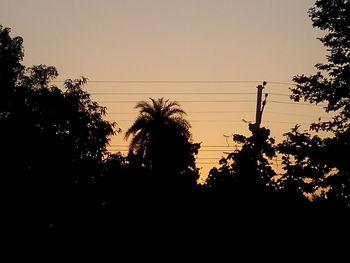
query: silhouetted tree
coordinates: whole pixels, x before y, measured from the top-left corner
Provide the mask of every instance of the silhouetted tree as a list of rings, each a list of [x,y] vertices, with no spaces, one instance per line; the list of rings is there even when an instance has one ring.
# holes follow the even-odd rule
[[[282,160],[283,169],[286,171],[279,180],[280,185],[284,191],[301,196],[307,196],[312,199],[322,196],[324,197],[325,191],[322,187],[324,184],[325,175],[331,173],[332,169],[328,164],[328,149],[327,141],[317,136],[312,136],[306,132],[300,133],[298,124],[291,132],[284,134],[287,138],[281,143],[278,146],[279,152],[283,153]]]
[[[90,99],[90,95],[81,88],[88,81],[84,78],[76,80],[65,80],[63,90],[49,83],[59,75],[55,68],[41,65],[25,69],[20,63],[23,56],[23,50],[21,38],[11,38],[9,34],[10,30],[1,28],[0,35],[0,88],[2,93],[7,93],[1,99],[4,106],[0,112],[0,141],[1,173],[2,185],[6,187],[7,198],[17,210],[23,212],[22,216],[17,218],[23,221],[27,220],[23,215],[30,211],[32,215],[42,215],[36,218],[45,219],[68,215],[69,211],[73,213],[94,201],[93,189],[97,178],[100,174],[103,159],[107,152],[108,137],[114,134],[114,123],[103,120],[106,109]]]
[[[349,135],[350,131],[350,21],[349,17],[350,9],[350,2],[346,0],[318,0],[313,8],[308,11],[314,26],[326,32],[325,36],[319,39],[328,48],[327,63],[320,63],[316,65],[318,72],[310,76],[300,75],[293,78],[297,85],[292,90],[291,98],[295,101],[305,100],[311,103],[324,103],[326,112],[333,112],[334,116],[331,121],[320,121],[311,125],[311,130],[320,131],[320,130],[334,132],[334,137],[323,140],[316,136],[314,137],[306,133],[301,133],[296,129],[287,134],[287,140],[281,144],[280,149],[285,155],[284,160],[287,177],[290,176],[289,181],[300,182],[298,189],[303,189],[305,185],[310,187],[306,192],[311,192],[321,187],[329,189],[328,193],[324,193],[323,197],[346,206],[350,206],[350,165],[346,156],[350,151]],[[312,180],[311,184],[305,184],[302,179],[307,177]],[[291,163],[294,158],[295,162]]]
[[[242,204],[251,200],[254,202],[265,202],[269,197],[270,193],[276,189],[274,178],[277,175],[271,167],[269,162],[275,155],[274,139],[270,137],[270,131],[265,128],[257,128],[255,124],[250,124],[249,128],[252,134],[249,138],[242,135],[235,134],[232,139],[237,143],[242,145],[242,148],[236,150],[220,160],[221,167],[212,169],[206,181],[209,190],[227,195],[228,194],[234,197],[234,199]]]
[[[325,111],[330,112],[336,112],[332,121],[322,122],[313,125],[311,129],[320,130],[327,130],[337,133],[345,131],[349,129],[350,107],[350,93],[349,89],[350,81],[350,22],[349,18],[350,6],[349,0],[317,0],[314,8],[309,9],[309,14],[313,23],[313,26],[326,31],[326,35],[319,40],[326,46],[329,52],[327,56],[328,63],[320,63],[315,66],[319,71],[315,74],[310,76],[301,75],[297,76],[293,79],[297,84],[296,88],[292,88],[292,94],[291,98],[296,101],[303,99],[312,103],[326,103]]]
[[[135,205],[142,202],[146,195],[150,193],[150,170],[145,167],[141,166],[137,156],[133,155],[124,156],[120,153],[116,153],[110,154],[103,160],[103,169],[97,185],[101,194],[99,198],[104,205],[113,209],[120,209],[121,205]]]
[[[130,143],[130,152],[138,156],[142,159],[142,165],[152,170],[155,177],[153,184],[160,184],[155,188],[171,187],[179,190],[185,187],[194,187],[198,178],[198,171],[195,165],[195,156],[198,152],[199,144],[191,143],[192,137],[189,130],[191,126],[188,121],[184,119],[185,112],[179,106],[178,102],[170,102],[161,98],[157,100],[151,98],[151,103],[144,101],[139,102],[135,107],[140,111],[139,115],[134,123],[127,131],[125,138],[133,136]]]
[[[1,106],[5,101],[7,93],[12,90],[20,74],[22,74],[24,67],[21,63],[23,59],[24,53],[22,44],[24,40],[20,37],[11,38],[10,33],[10,28],[5,28],[0,24],[0,83],[1,87],[0,92]]]

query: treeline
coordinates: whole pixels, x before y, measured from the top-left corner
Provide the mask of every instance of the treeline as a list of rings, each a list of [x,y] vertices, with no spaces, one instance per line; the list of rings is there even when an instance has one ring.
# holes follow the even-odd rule
[[[285,211],[301,212],[320,211],[347,211],[350,207],[350,164],[348,155],[350,151],[350,43],[349,24],[350,3],[346,1],[329,1],[319,0],[309,13],[315,27],[327,31],[321,40],[329,51],[326,64],[317,64],[318,73],[310,76],[301,75],[293,78],[297,86],[291,90],[291,99],[295,101],[305,100],[311,103],[324,103],[326,112],[335,112],[332,121],[313,123],[308,132],[300,131],[298,125],[285,134],[285,140],[277,145],[270,135],[270,131],[253,124],[248,125],[252,136],[233,135],[233,140],[241,144],[242,148],[231,153],[220,161],[220,167],[212,169],[204,185],[196,183],[200,173],[194,160],[200,149],[200,144],[193,142],[190,130],[190,124],[185,118],[186,114],[177,103],[162,98],[139,102],[136,106],[140,113],[132,126],[126,132],[126,138],[131,138],[129,155],[111,154],[107,149],[110,137],[121,132],[115,123],[104,120],[106,109],[93,101],[83,87],[88,79],[65,80],[63,90],[51,83],[58,75],[56,68],[43,65],[26,68],[21,64],[24,54],[21,37],[11,37],[9,28],[0,27],[0,134],[1,186],[8,214],[12,216],[9,223],[30,228],[38,228],[48,232],[68,228],[107,228],[115,224],[115,218],[129,220],[139,218],[146,220],[148,215],[163,213],[181,221],[184,216],[194,216],[198,219],[233,214],[245,211],[263,211],[268,214]],[[277,156],[282,159],[283,173],[278,176],[268,162]],[[328,131],[334,134],[328,138],[322,138],[310,132]]]

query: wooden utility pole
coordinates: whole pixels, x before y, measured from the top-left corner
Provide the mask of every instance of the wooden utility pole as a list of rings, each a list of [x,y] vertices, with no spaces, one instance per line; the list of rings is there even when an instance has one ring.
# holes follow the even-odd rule
[[[258,89],[257,94],[257,99],[256,116],[256,120],[255,124],[257,128],[261,128],[260,127],[262,116],[263,110],[266,103],[266,101],[267,93],[265,99],[262,105],[262,91],[267,83],[265,80],[263,83],[263,85],[258,85],[257,88]]]

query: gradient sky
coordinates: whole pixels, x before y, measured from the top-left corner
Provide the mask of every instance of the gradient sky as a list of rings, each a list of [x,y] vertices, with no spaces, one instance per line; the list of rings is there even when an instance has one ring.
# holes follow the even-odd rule
[[[143,93],[160,92],[240,92],[255,93],[257,85],[265,79],[268,83],[266,92],[271,93],[263,117],[263,125],[270,128],[273,136],[280,140],[281,136],[297,123],[309,123],[316,120],[318,116],[325,116],[321,107],[273,103],[273,101],[288,102],[288,97],[272,95],[274,93],[288,94],[290,85],[279,84],[274,82],[290,83],[293,76],[299,74],[310,74],[315,72],[314,64],[324,61],[325,49],[316,38],[322,36],[322,32],[313,29],[306,11],[315,4],[313,0],[130,0],[0,0],[0,24],[12,28],[12,36],[18,35],[24,37],[25,56],[24,65],[43,64],[56,66],[60,73],[60,80],[85,76],[92,81],[101,80],[164,80],[257,81],[259,82],[217,83],[110,83],[92,82],[85,88],[91,93],[102,92],[139,92]],[[180,101],[191,100],[255,100],[256,95],[201,95],[192,95],[165,95],[172,100],[178,100],[188,113],[188,119],[192,122],[194,142],[202,142],[203,146],[219,146],[227,144],[224,134],[241,133],[248,135],[247,125],[239,120],[255,121],[255,102],[188,103]],[[125,132],[138,112],[133,109],[134,103],[115,103],[121,100],[135,101],[162,95],[145,94],[145,95],[92,96],[98,101],[114,101],[114,103],[100,103],[108,107],[108,119],[116,121]],[[222,154],[222,148],[214,148],[214,151],[202,151],[199,158],[215,158],[198,160],[204,176]],[[122,134],[114,137],[111,144],[126,145]],[[127,149],[122,147],[112,147],[116,150]],[[230,138],[229,144],[234,145]],[[203,147],[203,150],[213,149]]]

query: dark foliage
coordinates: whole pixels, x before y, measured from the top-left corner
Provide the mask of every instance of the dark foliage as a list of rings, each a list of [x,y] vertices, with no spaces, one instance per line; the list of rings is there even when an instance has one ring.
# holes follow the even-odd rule
[[[316,74],[309,76],[302,75],[294,77],[294,81],[298,84],[292,90],[292,98],[295,102],[303,99],[312,103],[324,103],[326,112],[332,112],[334,116],[331,121],[320,121],[311,125],[310,129],[317,132],[321,130],[334,133],[333,137],[322,139],[317,136],[312,136],[308,133],[300,133],[296,127],[287,136],[287,140],[279,146],[280,152],[286,156],[283,157],[286,172],[284,186],[293,188],[298,191],[318,196],[318,201],[334,207],[339,206],[343,207],[350,206],[350,169],[347,154],[350,150],[349,138],[350,126],[350,23],[349,15],[350,11],[350,2],[346,0],[317,0],[315,6],[309,12],[314,27],[324,30],[326,34],[319,40],[328,48],[327,63],[320,63],[315,66],[319,70]]]
[[[350,108],[350,20],[349,16],[350,10],[350,3],[346,0],[317,0],[315,7],[310,9],[309,13],[314,27],[318,28],[325,31],[326,35],[320,39],[329,52],[327,56],[328,63],[320,63],[315,66],[319,71],[315,75],[307,76],[303,75],[294,77],[294,80],[298,85],[292,89],[292,94],[291,98],[296,101],[303,99],[312,103],[326,103],[326,112],[335,112],[335,116],[331,122],[321,122],[313,125],[311,129],[320,130],[328,130],[337,133],[345,131],[349,128]]]
[[[63,91],[49,82],[59,75],[55,68],[41,65],[26,69],[19,63],[23,56],[22,42],[20,38],[12,39],[9,35],[10,30],[1,28],[0,37],[1,93],[7,96],[1,96],[2,106],[0,115],[1,177],[3,189],[10,206],[21,213],[17,217],[21,224],[28,220],[27,213],[39,220],[47,223],[55,221],[59,217],[89,205],[93,197],[92,189],[97,177],[100,173],[102,160],[105,154],[109,136],[114,134],[114,123],[110,123],[102,119],[106,109],[91,100],[89,94],[82,90],[82,86],[86,83],[86,79],[74,80],[66,80]]]
[[[168,192],[171,188],[186,191],[192,191],[196,186],[196,181],[199,177],[198,170],[195,165],[195,156],[198,152],[200,145],[192,142],[192,137],[189,130],[191,126],[183,117],[186,113],[180,108],[178,103],[174,102],[170,102],[162,98],[157,100],[151,99],[151,103],[144,101],[140,102],[134,107],[140,109],[140,114],[134,123],[126,133],[126,138],[132,135],[133,137],[130,144],[130,153],[134,154],[140,158],[141,164],[151,170],[154,177],[152,181],[155,191],[163,191]]]
[[[249,128],[252,134],[249,138],[242,135],[235,134],[232,139],[237,143],[242,145],[242,148],[231,153],[226,157],[220,160],[221,167],[219,169],[215,168],[211,170],[206,182],[209,191],[220,195],[224,195],[230,198],[231,202],[245,206],[257,208],[258,207],[281,209],[280,205],[287,207],[288,203],[294,201],[294,196],[288,200],[286,194],[279,191],[278,177],[268,161],[275,157],[276,151],[273,138],[269,137],[270,131],[265,128],[257,128],[255,124],[250,124]]]
[[[21,64],[24,54],[24,52],[22,44],[24,40],[20,37],[11,38],[9,28],[4,28],[1,24],[0,26],[0,79],[1,91],[0,96],[3,100],[1,105],[5,105],[2,103],[6,102],[6,96],[13,88],[18,78],[22,73],[25,67]]]

